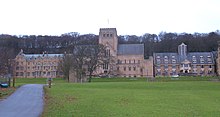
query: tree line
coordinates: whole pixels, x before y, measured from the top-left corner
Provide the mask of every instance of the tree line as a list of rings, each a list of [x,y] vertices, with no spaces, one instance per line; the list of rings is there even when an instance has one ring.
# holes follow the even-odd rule
[[[19,53],[22,48],[26,54],[39,54],[45,51],[49,53],[57,53],[57,54],[66,52],[69,53],[73,51],[73,47],[80,45],[98,45],[98,35],[92,34],[84,34],[82,35],[77,32],[69,32],[71,33],[66,33],[59,36],[55,36],[29,35],[22,35],[18,36],[12,35],[8,35],[4,34],[0,35],[0,51],[1,55],[0,58],[0,75],[9,71],[6,69],[9,65],[9,59],[13,59]],[[188,51],[193,52],[216,51],[218,47],[218,41],[220,41],[220,32],[217,30],[216,32],[204,33],[196,33],[192,34],[186,33],[173,33],[161,32],[157,35],[158,34],[151,34],[147,33],[141,36],[131,35],[118,35],[119,44],[145,44],[145,58],[152,56],[154,52],[177,52],[177,46],[182,43],[188,44]]]

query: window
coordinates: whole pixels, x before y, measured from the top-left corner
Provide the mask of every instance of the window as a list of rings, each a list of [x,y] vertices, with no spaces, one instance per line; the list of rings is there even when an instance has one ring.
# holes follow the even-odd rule
[[[212,61],[211,56],[207,56],[207,59],[208,63],[212,63]]]
[[[135,59],[134,62],[135,64]]]
[[[189,64],[184,64],[184,67],[189,67]]]
[[[196,60],[196,57],[194,56],[192,56],[192,62],[194,63],[198,62]]]
[[[32,76],[35,76],[37,74],[34,72],[32,72]]]
[[[212,68],[212,65],[209,65],[209,68]]]
[[[204,63],[204,57],[202,56],[200,56],[200,63]]]
[[[191,66],[194,68],[197,68],[197,66],[195,65]]]
[[[120,69],[120,67],[117,67],[118,72]]]
[[[109,34],[107,34],[107,37],[109,37]]]
[[[120,64],[120,60],[118,58],[118,64]]]
[[[106,63],[103,64],[103,69],[108,69],[108,64]]]
[[[30,76],[30,72],[27,72],[27,76]]]
[[[204,65],[201,65],[201,68],[204,68]]]
[[[126,67],[124,67],[124,71],[126,71]]]
[[[136,71],[136,67],[134,65],[133,70],[134,71]]]
[[[141,67],[140,72],[143,72],[143,69]]]
[[[176,63],[176,59],[172,59],[172,63]]]
[[[19,72],[16,72],[16,76],[19,76]]]
[[[168,56],[164,56],[164,63],[167,64],[168,62]]]
[[[20,70],[24,70],[24,69],[23,65],[21,68],[20,66]]]
[[[131,71],[131,67],[129,67],[129,71]]]
[[[25,74],[22,72],[20,72],[20,76],[23,76]]]
[[[103,37],[105,37],[105,34],[103,34]]]
[[[161,63],[160,59],[157,59],[156,61],[159,65]]]
[[[110,38],[111,37],[114,35],[110,34]]]

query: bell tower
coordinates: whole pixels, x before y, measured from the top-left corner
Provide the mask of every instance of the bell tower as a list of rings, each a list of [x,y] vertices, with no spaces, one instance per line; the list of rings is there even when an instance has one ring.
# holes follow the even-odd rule
[[[99,35],[99,44],[102,44],[107,47],[107,49],[111,52],[109,53],[113,56],[116,56],[117,55],[118,43],[117,33],[116,28],[100,28]]]

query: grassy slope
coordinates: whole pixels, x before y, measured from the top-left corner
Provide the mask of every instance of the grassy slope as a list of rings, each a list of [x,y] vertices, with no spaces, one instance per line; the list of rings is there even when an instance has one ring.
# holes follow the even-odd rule
[[[219,82],[214,82],[200,81],[196,82],[192,81],[170,82],[147,82],[143,81],[121,82],[108,82],[110,81],[100,82],[96,81],[96,82],[80,84],[68,83],[56,83],[51,89],[45,88],[46,92],[46,105],[45,110],[43,116],[47,117],[51,117],[62,116],[68,117],[72,116],[77,117],[110,117],[114,116],[121,117],[134,117],[157,116],[165,116],[163,117],[172,116],[174,117],[179,116],[220,116],[220,87]]]

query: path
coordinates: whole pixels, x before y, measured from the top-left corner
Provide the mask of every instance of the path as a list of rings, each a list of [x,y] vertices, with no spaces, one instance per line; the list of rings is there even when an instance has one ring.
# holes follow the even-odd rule
[[[43,110],[43,103],[44,105],[43,96],[43,85],[39,84],[27,84],[29,85],[24,85],[19,88],[10,96],[7,99],[0,101],[0,117],[39,117],[41,114]]]

